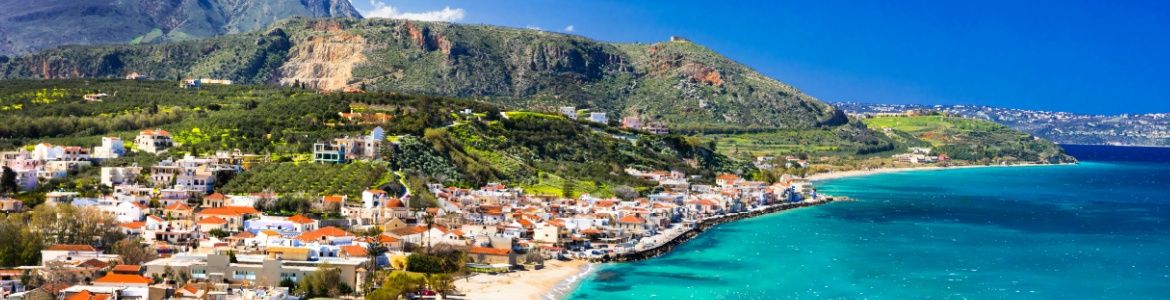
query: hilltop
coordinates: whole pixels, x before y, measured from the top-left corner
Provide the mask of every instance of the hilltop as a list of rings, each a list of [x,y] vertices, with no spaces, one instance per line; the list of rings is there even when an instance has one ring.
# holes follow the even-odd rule
[[[6,78],[110,78],[138,72],[157,79],[200,78],[230,79],[242,83],[293,85],[326,90],[386,91],[479,99],[515,108],[549,111],[563,105],[609,113],[612,120],[630,116],[663,123],[675,130],[805,129],[844,125],[848,120],[840,110],[695,43],[683,40],[646,44],[618,44],[597,41],[578,36],[527,29],[383,19],[338,19],[320,20],[296,18],[263,30],[209,39],[149,45],[123,45],[72,47],[45,51],[0,62],[0,76]]]
[[[18,55],[68,45],[135,44],[198,39],[261,29],[277,21],[294,16],[321,17],[342,17],[361,18],[359,12],[346,0],[313,0],[291,1],[267,0],[149,0],[133,1],[86,0],[0,0],[0,44],[0,55]]]

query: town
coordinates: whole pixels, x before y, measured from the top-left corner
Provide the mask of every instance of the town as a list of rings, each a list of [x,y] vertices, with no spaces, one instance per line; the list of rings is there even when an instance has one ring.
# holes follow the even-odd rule
[[[50,191],[38,207],[26,207],[20,199],[0,198],[0,209],[7,213],[30,212],[29,231],[57,238],[39,250],[39,264],[0,270],[0,288],[7,299],[292,299],[311,296],[376,298],[385,289],[396,288],[389,300],[401,293],[415,297],[445,295],[458,300],[454,279],[539,269],[549,260],[617,261],[638,259],[656,254],[719,220],[829,201],[829,197],[818,196],[808,181],[786,174],[775,182],[750,181],[736,174],[719,174],[712,184],[692,183],[700,177],[670,170],[625,169],[626,175],[657,183],[657,187],[647,192],[620,191],[613,197],[539,195],[499,182],[475,188],[462,188],[431,183],[424,188],[437,199],[434,206],[411,206],[417,190],[388,191],[372,186],[357,195],[321,194],[301,203],[277,193],[224,194],[215,187],[267,159],[261,155],[221,150],[199,156],[169,152],[179,144],[168,130],[147,128],[130,141],[107,136],[94,148],[41,144],[2,153],[0,161],[16,190],[28,190],[89,168],[99,168],[100,189]],[[314,144],[310,164],[340,164],[379,160],[384,148],[397,147],[398,137],[389,137],[377,126],[366,135],[340,138]],[[104,166],[102,162],[130,155],[159,156],[154,165]],[[665,134],[662,124],[625,117],[622,124]],[[384,287],[384,269],[408,278],[404,287]],[[341,117],[354,122],[385,123],[386,117],[348,113]],[[604,113],[588,113],[590,122],[609,123]],[[565,117],[576,118],[577,109],[563,106]],[[65,215],[84,216],[84,220],[66,221]],[[42,225],[39,217],[56,220]],[[88,227],[83,233],[70,225]]]

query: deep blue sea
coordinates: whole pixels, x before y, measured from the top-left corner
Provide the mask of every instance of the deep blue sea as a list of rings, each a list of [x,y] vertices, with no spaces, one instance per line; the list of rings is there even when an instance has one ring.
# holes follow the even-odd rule
[[[718,226],[664,256],[639,262],[598,266],[567,299],[760,299],[795,298],[818,299],[1170,299],[1170,149],[1066,146],[1068,151],[1082,160],[1081,165],[963,169],[895,173],[818,182],[821,193],[848,196],[857,200],[783,212]]]

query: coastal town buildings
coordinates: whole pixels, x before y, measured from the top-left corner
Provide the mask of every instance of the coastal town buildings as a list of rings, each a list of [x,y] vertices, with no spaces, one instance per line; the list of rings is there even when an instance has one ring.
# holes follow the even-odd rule
[[[158,129],[148,130],[141,131],[135,140],[135,143],[137,150],[149,153],[160,153],[174,146],[174,143],[169,132],[165,130]]]

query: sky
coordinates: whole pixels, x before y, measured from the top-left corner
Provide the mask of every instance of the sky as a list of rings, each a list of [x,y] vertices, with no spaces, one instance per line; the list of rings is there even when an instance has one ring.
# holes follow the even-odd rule
[[[707,1],[685,0],[660,1],[448,0],[350,0],[366,17],[383,17],[534,28],[580,35],[610,42],[659,42],[674,34],[685,37],[825,101],[853,101],[877,103],[966,104],[1100,114],[1170,112],[1170,1],[1058,1],[1052,0],[1006,1],[1002,0],[968,1],[905,0],[894,1],[837,0],[782,1]]]

